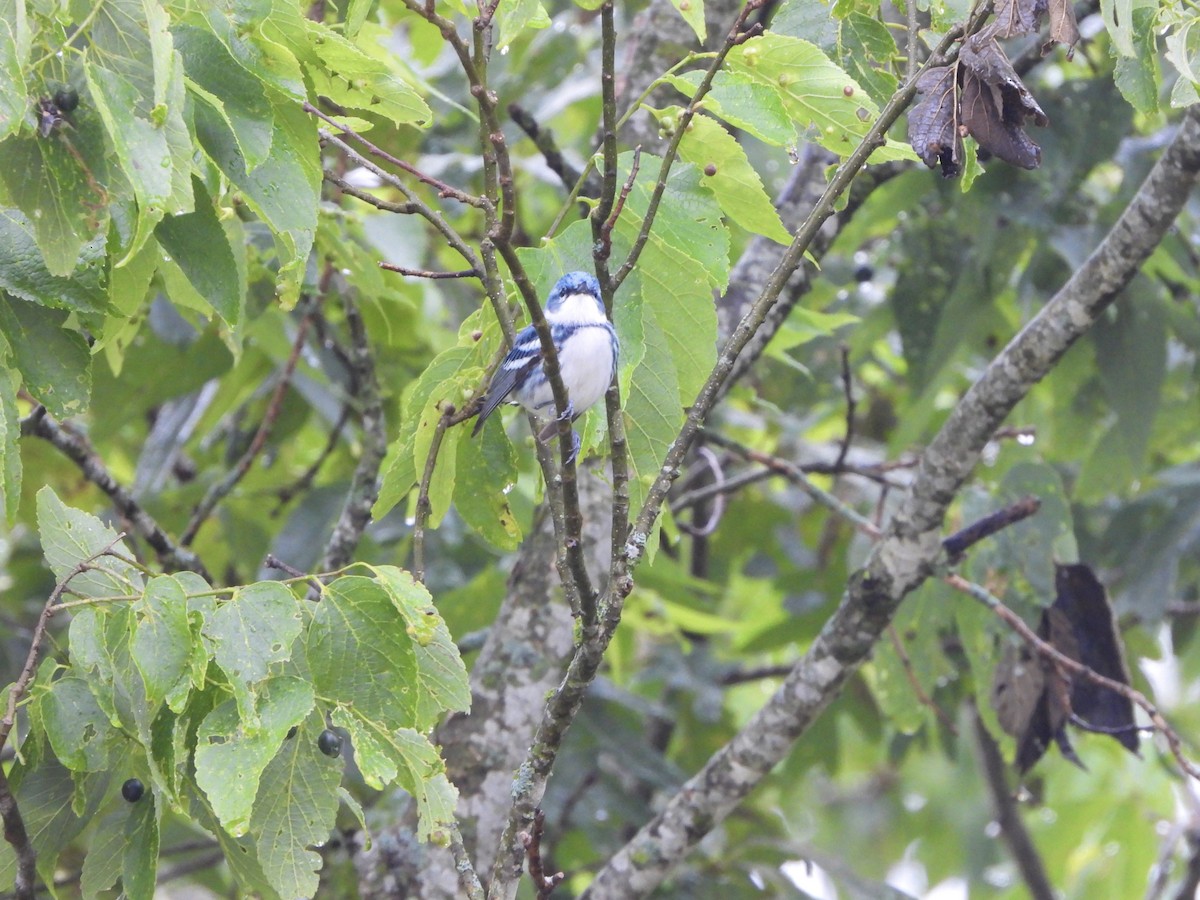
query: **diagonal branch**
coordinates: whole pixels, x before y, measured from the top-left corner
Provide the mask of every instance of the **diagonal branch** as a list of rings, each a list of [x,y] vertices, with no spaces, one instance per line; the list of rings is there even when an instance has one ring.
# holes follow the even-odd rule
[[[43,407],[39,406],[22,423],[22,433],[39,437],[49,442],[77,465],[87,480],[93,483],[109,497],[117,511],[147,543],[155,552],[163,566],[172,571],[193,571],[211,583],[211,577],[197,555],[185,547],[179,546],[141,505],[129,490],[116,480],[86,438],[55,420]]]
[[[653,890],[704,835],[721,822],[788,752],[870,653],[904,597],[932,574],[941,553],[939,532],[946,510],[977,463],[980,452],[1011,410],[1094,323],[1157,245],[1189,196],[1200,168],[1200,108],[1188,110],[1176,135],[1117,223],[1081,268],[1029,324],[1007,346],[961,400],[920,459],[913,487],[863,568],[854,574],[838,607],[811,646],[774,695],[728,744],[715,753],[648,824],[602,868],[584,896],[591,899],[641,896]]]

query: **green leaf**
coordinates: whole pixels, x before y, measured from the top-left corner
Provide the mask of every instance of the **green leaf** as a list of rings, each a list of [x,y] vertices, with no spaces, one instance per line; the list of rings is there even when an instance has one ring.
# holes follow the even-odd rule
[[[416,800],[418,811],[418,838],[428,840],[455,823],[454,812],[458,792],[446,777],[445,766],[436,749],[423,734],[408,728],[388,730],[358,715],[354,708],[338,708],[333,714],[334,723],[350,732],[359,768],[367,784],[378,788],[396,781]]]
[[[477,438],[458,441],[454,488],[454,505],[465,522],[494,547],[507,551],[515,550],[521,541],[522,531],[508,500],[508,492],[516,485],[518,474],[515,449],[500,428],[485,428]]]
[[[772,33],[768,33],[750,39],[732,50],[727,61],[730,71],[745,78],[776,90],[789,116],[823,146],[843,157],[852,152],[878,115],[875,104],[863,89],[845,72],[829,60],[819,48],[807,41]],[[873,159],[891,158],[892,151],[881,154],[878,150]]]
[[[238,328],[243,317],[246,287],[244,280],[244,263],[240,267],[235,259],[235,253],[245,253],[244,245],[231,246],[202,182],[193,179],[197,207],[193,213],[165,217],[155,229],[155,237],[193,286],[231,328]]]
[[[26,301],[77,312],[87,318],[99,318],[106,305],[105,295],[100,282],[104,252],[103,238],[90,244],[81,251],[82,241],[76,243],[63,273],[53,271],[39,249],[29,220],[17,209],[0,210],[0,246],[6,247],[6,252],[0,255],[0,288]],[[72,277],[66,277],[78,264],[80,270]],[[37,177],[37,172],[27,172],[26,177],[31,179]]]
[[[83,861],[80,883],[80,891],[83,897],[90,898],[112,888],[121,875],[123,854],[125,849],[124,821],[130,816],[126,809],[118,808],[105,816],[96,828],[94,836]]]
[[[195,106],[196,135],[205,152],[241,191],[249,208],[268,225],[276,239],[280,265],[278,281],[282,301],[289,306],[298,298],[300,285],[315,235],[321,173],[315,125],[303,110],[293,104],[275,104],[270,158],[249,172],[237,141],[218,115],[206,103]]]
[[[502,51],[509,46],[514,38],[527,28],[542,29],[549,27],[552,21],[539,0],[514,0],[514,2],[501,3],[497,9],[496,20],[499,31],[497,46]]]
[[[713,81],[711,89],[702,102],[704,108],[720,118],[773,146],[795,145],[797,138],[796,127],[789,118],[776,89],[731,72],[723,68]],[[675,87],[688,98],[693,96],[703,76],[701,72],[692,71],[678,75],[664,76],[663,80]]]
[[[378,583],[384,587],[406,624],[407,633],[412,638],[417,667],[417,711],[414,727],[422,732],[434,726],[446,711],[469,711],[471,704],[471,691],[466,669],[458,650],[427,589],[416,581],[409,572],[392,566],[370,567]]]
[[[82,335],[64,326],[68,313],[11,298],[0,292],[0,330],[13,350],[13,362],[21,373],[26,389],[54,415],[63,418],[79,415],[87,410],[91,386],[91,358],[87,344]]]
[[[830,3],[825,0],[783,0],[771,20],[770,30],[776,33],[810,41],[832,56],[836,52],[839,22],[839,17],[835,15]]]
[[[112,726],[106,713],[102,711],[87,681],[80,677],[68,676],[55,681],[50,689],[37,698],[40,716],[52,749],[63,764],[74,771],[102,772],[110,763],[110,758],[119,741],[119,735]]]
[[[137,200],[137,219],[134,237],[126,249],[126,258],[138,250],[157,222],[166,214],[193,210],[190,176],[193,150],[189,132],[183,118],[185,91],[182,60],[174,50],[165,9],[151,0],[113,0],[105,5],[105,15],[96,17],[90,35],[90,43],[82,67],[92,105],[102,121],[121,168]]]
[[[192,653],[192,635],[188,620],[187,599],[184,589],[178,580],[170,576],[157,576],[150,581],[142,598],[131,605],[137,626],[131,645],[131,654],[144,682],[147,702],[152,707],[157,706],[188,670]]]
[[[60,128],[45,140],[36,134],[17,134],[0,143],[0,156],[5,163],[0,172],[11,202],[24,214],[23,223],[30,233],[30,245],[37,249],[32,257],[24,243],[5,244],[14,248],[13,260],[0,260],[0,272],[9,269],[10,265],[25,267],[32,265],[56,277],[67,276],[90,259],[81,259],[81,250],[88,256],[102,258],[111,202],[117,189],[113,187],[104,154],[105,136],[96,115],[78,116],[69,135]],[[98,272],[83,268],[83,283],[66,296],[78,296],[96,280]],[[47,305],[60,305],[48,299],[40,300]],[[91,254],[83,248],[91,244]]]
[[[1130,294],[1114,306],[1116,319],[1101,318],[1092,332],[1096,347],[1096,360],[1104,390],[1119,418],[1119,431],[1135,474],[1142,467],[1161,400],[1161,390],[1167,371],[1167,342],[1166,313],[1162,301],[1149,291],[1138,291],[1136,303]]]
[[[117,534],[92,515],[64,505],[48,484],[37,492],[37,514],[38,528],[44,555],[51,569],[60,581],[72,573],[78,565],[112,544],[115,552],[127,557],[131,555],[124,541],[116,541]],[[114,557],[105,555],[91,560],[88,570],[70,578],[71,592],[84,598],[142,593],[143,577],[135,567]]]
[[[23,471],[19,446],[19,439],[21,435],[19,411],[16,402],[20,381],[19,375],[9,369],[3,360],[0,364],[0,489],[7,520],[10,526],[15,522],[20,502]]]
[[[205,717],[197,733],[195,754],[196,782],[204,792],[223,828],[236,838],[245,834],[250,826],[255,800],[264,771],[276,754],[288,754],[290,745],[313,742],[301,740],[299,735],[289,741],[285,737],[289,729],[303,721],[314,706],[313,686],[300,678],[285,675],[272,677],[261,688],[257,698],[256,723],[253,727],[241,718],[235,701],[229,700],[216,707]]]
[[[213,836],[224,854],[226,863],[238,884],[244,891],[264,900],[279,900],[279,895],[269,883],[258,859],[258,852],[254,839],[247,836],[236,838],[228,834],[221,826],[202,793],[197,789],[189,792],[191,802],[190,811],[194,821]]]
[[[623,411],[629,450],[630,476],[629,489],[631,518],[636,515],[650,488],[662,462],[684,419],[679,400],[679,388],[672,367],[660,364],[669,353],[666,337],[653,311],[646,309],[643,317],[646,357],[633,371]],[[647,549],[652,553],[658,538],[653,535],[647,543]]]
[[[25,114],[28,97],[23,70],[29,56],[28,26],[25,20],[24,3],[19,0],[4,0],[0,5],[0,140],[16,133]],[[24,31],[24,40],[19,39]]]
[[[1115,65],[1114,80],[1125,99],[1139,112],[1145,115],[1152,115],[1158,112],[1158,96],[1161,80],[1158,61],[1156,16],[1155,10],[1148,8],[1138,8],[1133,10],[1132,34],[1134,55],[1118,55]]]
[[[267,581],[236,588],[229,599],[203,611],[204,621],[202,632],[211,645],[213,658],[228,677],[242,717],[253,724],[255,716],[254,696],[259,682],[268,677],[271,665],[291,659],[292,645],[304,626],[299,604],[293,592],[279,582]]]
[[[244,157],[247,170],[252,171],[269,157],[272,143],[274,114],[263,83],[239,65],[226,46],[209,29],[180,25],[172,30],[176,46],[182,56],[189,91],[196,99],[212,108],[232,134]]]
[[[373,513],[375,518],[381,517],[411,490],[424,466],[439,414],[437,407],[447,401],[457,405],[473,390],[483,374],[478,364],[478,351],[467,347],[454,347],[436,356],[413,386],[405,392],[403,421],[397,442],[402,449],[385,473]],[[439,460],[439,469],[450,470],[450,483],[452,487],[454,458],[444,448]],[[446,506],[438,507],[444,515]]]
[[[342,576],[326,587],[306,635],[308,664],[317,694],[334,702],[354,707],[358,713],[388,728],[411,727],[416,720],[417,700],[414,685],[418,673],[412,638],[407,634],[405,622],[386,589],[373,579],[360,576]]]
[[[680,159],[693,164],[703,176],[702,183],[712,191],[724,214],[746,230],[785,245],[790,244],[791,236],[783,224],[757,173],[751,165],[742,146],[722,127],[708,116],[696,115],[692,120],[680,147]],[[676,106],[675,116],[683,111]]]
[[[671,0],[672,4],[695,33],[698,40],[702,43],[706,40],[706,26],[703,0]]]
[[[122,863],[122,882],[123,896],[129,900],[154,900],[160,837],[154,792],[148,791],[140,801],[131,805],[124,831],[125,842]]]
[[[887,104],[898,87],[898,78],[885,68],[897,56],[897,46],[889,30],[879,19],[855,9],[839,23],[839,39],[840,57],[847,70],[868,92],[877,103]]]
[[[262,774],[251,820],[251,831],[255,836],[260,865],[273,888],[284,898],[312,897],[320,884],[316,873],[323,865],[320,854],[309,848],[324,845],[335,823],[338,806],[337,789],[341,779],[343,765],[340,759],[332,759],[321,753],[314,739],[301,739],[305,734],[319,730],[319,721],[307,726],[294,739],[286,742]]]

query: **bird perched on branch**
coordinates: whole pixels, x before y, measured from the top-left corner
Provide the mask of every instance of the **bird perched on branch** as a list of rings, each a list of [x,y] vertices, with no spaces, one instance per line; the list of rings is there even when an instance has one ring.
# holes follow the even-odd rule
[[[550,327],[562,381],[569,398],[564,416],[574,421],[604,395],[616,370],[619,347],[617,336],[606,316],[597,278],[587,273],[574,271],[561,277],[551,291],[545,307],[545,317]],[[538,417],[552,416],[556,408],[551,385],[544,372],[542,345],[536,330],[530,324],[517,335],[513,346],[494,375],[486,393],[472,435],[478,434],[488,416],[508,397]],[[549,440],[556,426],[552,421],[539,435],[539,440]],[[571,459],[577,454],[580,442],[578,435],[574,435]]]

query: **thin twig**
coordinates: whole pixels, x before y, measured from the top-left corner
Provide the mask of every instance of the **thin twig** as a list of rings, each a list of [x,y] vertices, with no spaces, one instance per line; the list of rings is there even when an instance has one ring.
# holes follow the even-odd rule
[[[485,202],[482,198],[471,195],[440,180],[424,174],[411,164],[397,158],[374,144],[343,123],[327,115],[305,100],[303,107],[305,111],[317,117],[359,143],[369,154],[385,161],[401,169],[437,191],[439,197],[454,199],[466,205],[482,208]]]
[[[530,877],[533,882],[537,900],[548,900],[554,890],[566,877],[562,871],[546,876],[541,853],[541,841],[544,833],[545,815],[540,808],[535,810],[530,830],[521,834],[521,842],[525,849]]]
[[[414,522],[412,530],[412,575],[417,582],[423,583],[425,579],[425,528],[432,510],[432,506],[429,492],[442,442],[450,419],[455,414],[455,407],[449,403],[441,412],[433,433],[419,485]]]
[[[941,708],[925,690],[914,670],[912,662],[894,625],[888,625],[887,632],[908,681],[921,705],[931,709],[937,717],[952,735],[958,736],[958,729],[947,713]]]
[[[176,544],[124,486],[117,482],[84,436],[56,421],[41,405],[21,422],[22,433],[45,439],[77,465],[85,477],[109,497],[117,511],[151,547],[164,567],[178,571],[183,570],[195,572],[211,583],[211,577],[197,555],[187,549]]]
[[[1035,514],[1040,509],[1041,501],[1037,497],[1027,496],[1019,500],[981,518],[944,539],[943,546],[951,561],[955,561],[969,548],[980,541]]]
[[[312,308],[300,317],[296,335],[258,428],[248,447],[232,470],[224,478],[209,489],[196,507],[180,539],[182,545],[189,546],[194,540],[198,532],[217,506],[236,486],[243,479],[262,450],[282,410],[283,403],[307,336],[312,314]],[[327,272],[323,282],[329,277]]]
[[[707,521],[702,525],[695,525],[681,521],[677,521],[677,526],[686,533],[694,537],[705,537],[714,533],[719,524],[725,509],[727,492],[721,492],[714,495],[714,502]],[[715,483],[720,484],[727,483],[720,462],[715,453],[708,447],[701,445],[698,449],[698,454],[711,472]]]
[[[1006,768],[999,746],[983,722],[977,707],[972,703],[970,707],[970,715],[980,759],[982,774],[991,794],[994,813],[1001,835],[1021,873],[1031,897],[1035,900],[1053,900],[1055,894],[1041,857],[1025,826],[1007,781]]]
[[[549,129],[542,129],[534,117],[518,103],[512,102],[507,107],[510,118],[517,124],[534,143],[547,165],[562,181],[565,186],[569,188],[581,178],[581,172],[569,163],[564,157]]]
[[[464,278],[479,277],[480,273],[473,269],[447,272],[408,268],[397,264],[380,261],[378,264],[380,268],[402,274],[406,276],[435,280],[458,279]]]
[[[840,347],[841,359],[841,372],[844,394],[846,402],[845,423],[845,434],[833,467],[835,471],[840,471],[845,462],[848,453],[853,440],[855,420],[856,400],[853,391],[852,377],[849,359],[849,347],[844,344]]]
[[[267,568],[282,571],[294,578],[308,581],[312,589],[319,595],[324,590],[324,585],[318,576],[305,573],[288,564],[272,554],[268,553],[265,558],[263,564]]]
[[[467,900],[485,900],[486,896],[464,843],[461,832],[456,823],[449,828],[449,845],[455,861],[460,890]]]
[[[273,515],[277,514],[281,509],[295,497],[309,489],[323,465],[333,453],[349,420],[351,409],[351,403],[347,402],[342,405],[338,418],[331,428],[325,446],[318,456],[299,478],[277,491],[278,503]]]

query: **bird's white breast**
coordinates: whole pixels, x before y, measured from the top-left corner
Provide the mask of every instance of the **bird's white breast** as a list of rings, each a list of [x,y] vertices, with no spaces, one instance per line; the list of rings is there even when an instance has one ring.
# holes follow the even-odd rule
[[[604,313],[595,300],[590,294],[580,294],[567,295],[555,311],[547,314],[548,320],[553,323],[585,325],[592,324],[601,324],[606,321]]]
[[[612,340],[607,329],[599,327],[585,327],[576,332],[566,343],[559,355],[560,369],[564,377],[564,383],[576,414],[580,415],[602,397],[610,384],[613,372]]]

